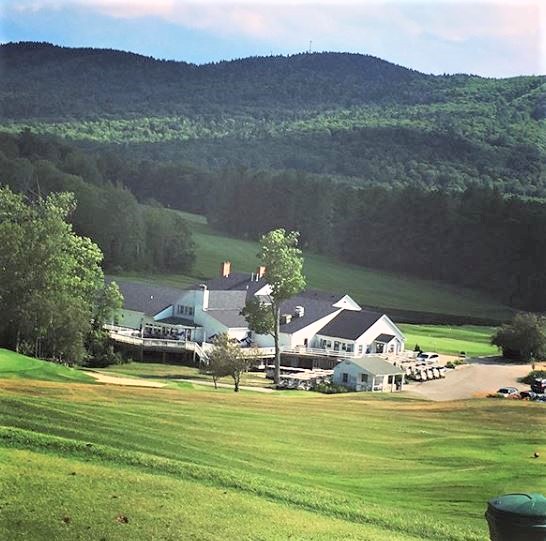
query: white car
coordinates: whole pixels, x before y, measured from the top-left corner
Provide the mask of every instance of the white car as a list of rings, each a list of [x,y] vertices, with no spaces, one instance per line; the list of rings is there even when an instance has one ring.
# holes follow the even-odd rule
[[[433,352],[421,352],[417,355],[416,359],[418,362],[422,362],[426,364],[427,365],[433,365],[437,364],[439,360],[439,356],[437,353]]]
[[[507,398],[518,398],[519,396],[519,392],[517,388],[513,387],[503,387],[505,388],[500,388],[497,392],[497,396]]]

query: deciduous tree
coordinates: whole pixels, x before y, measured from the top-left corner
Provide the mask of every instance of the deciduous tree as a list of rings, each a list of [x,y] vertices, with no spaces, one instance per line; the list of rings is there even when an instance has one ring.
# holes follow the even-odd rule
[[[260,260],[266,268],[265,279],[270,289],[266,302],[251,301],[247,304],[242,312],[252,330],[260,334],[273,334],[275,347],[275,365],[274,380],[277,385],[280,380],[280,346],[279,342],[280,328],[280,319],[282,303],[294,296],[305,288],[306,282],[303,272],[303,259],[301,251],[298,247],[298,232],[287,232],[281,228],[269,232],[261,238],[261,249],[258,255]]]
[[[530,313],[516,315],[511,323],[503,325],[491,338],[491,343],[502,349],[503,353],[506,357],[519,359],[528,362],[546,358],[546,318]]]

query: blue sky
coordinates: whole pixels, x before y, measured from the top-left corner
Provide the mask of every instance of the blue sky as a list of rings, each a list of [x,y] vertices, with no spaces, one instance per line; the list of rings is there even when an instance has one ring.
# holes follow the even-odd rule
[[[246,3],[222,0],[0,0],[0,41],[46,41],[61,45],[103,47],[127,50],[156,57],[199,63],[256,55],[290,54],[307,50],[320,51],[346,51],[370,54],[428,73],[452,73],[463,72],[496,77],[546,73],[546,0],[482,0],[478,2],[437,0],[427,2],[366,0],[317,1],[305,0],[255,0]]]

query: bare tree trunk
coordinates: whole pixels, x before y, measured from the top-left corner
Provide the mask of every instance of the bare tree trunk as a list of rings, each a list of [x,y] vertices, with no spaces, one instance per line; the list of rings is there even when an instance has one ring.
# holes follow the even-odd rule
[[[234,382],[234,392],[239,392],[239,386],[240,378],[240,374],[238,374],[233,376]]]
[[[218,388],[217,385],[217,380],[218,378],[213,375],[212,377],[214,385],[215,390],[216,389]]]
[[[274,381],[277,386],[280,382],[280,348],[279,344],[280,324],[280,307],[275,307],[275,323],[274,334],[275,356]]]

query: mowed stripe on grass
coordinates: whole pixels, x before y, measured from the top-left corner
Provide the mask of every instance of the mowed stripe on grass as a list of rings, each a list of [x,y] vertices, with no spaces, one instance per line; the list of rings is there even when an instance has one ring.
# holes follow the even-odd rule
[[[214,392],[208,389],[132,389],[11,379],[0,383],[0,448],[12,480],[2,496],[2,524],[13,534],[23,527],[29,539],[41,539],[40,534],[52,525],[64,535],[57,538],[124,538],[135,523],[142,538],[205,539],[245,538],[249,539],[349,539],[399,539],[478,540],[487,537],[483,514],[486,498],[508,491],[546,491],[542,461],[531,458],[533,451],[545,448],[543,408],[538,404],[480,400],[436,405],[398,397],[357,394],[330,396]],[[32,505],[33,493],[42,481],[49,489]],[[129,524],[118,524],[114,519],[117,512],[131,517]],[[75,518],[67,525],[59,521],[62,513]],[[15,486],[14,478],[26,480]],[[176,519],[182,528],[176,533]]]

